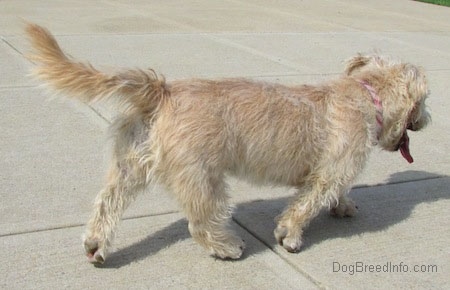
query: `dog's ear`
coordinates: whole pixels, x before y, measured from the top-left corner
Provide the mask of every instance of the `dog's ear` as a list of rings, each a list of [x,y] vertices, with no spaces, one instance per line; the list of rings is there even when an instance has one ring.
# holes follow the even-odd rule
[[[415,66],[411,64],[401,64],[402,69],[405,80],[406,90],[411,106],[410,110],[408,114],[408,129],[415,131],[424,128],[431,120],[430,114],[426,109],[425,103],[428,93],[427,82],[424,70],[420,67]]]
[[[427,87],[427,83],[424,71],[421,67],[418,67],[411,64],[402,64],[402,68],[408,89],[410,97],[414,99],[414,101],[418,101],[419,99],[423,98],[427,95],[428,91]]]
[[[371,59],[370,57],[364,56],[360,54],[358,54],[358,55],[350,59],[346,62],[345,73],[346,75],[350,75],[356,70],[370,63]]]
[[[403,70],[408,80],[415,81],[418,77],[421,72],[421,70],[420,68],[408,63],[406,63],[401,66],[403,66]]]

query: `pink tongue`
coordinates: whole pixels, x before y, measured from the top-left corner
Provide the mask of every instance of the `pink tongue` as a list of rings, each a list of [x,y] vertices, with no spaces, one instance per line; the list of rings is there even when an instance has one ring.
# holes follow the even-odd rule
[[[406,129],[400,141],[400,151],[402,155],[409,163],[413,163],[413,158],[410,153],[409,146],[409,138],[407,134]]]

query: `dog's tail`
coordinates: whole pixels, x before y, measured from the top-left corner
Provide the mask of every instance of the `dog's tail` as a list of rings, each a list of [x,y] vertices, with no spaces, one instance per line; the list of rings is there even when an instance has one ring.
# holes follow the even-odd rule
[[[37,77],[47,82],[50,86],[56,90],[87,102],[112,98],[116,98],[120,104],[126,104],[132,109],[141,111],[152,112],[169,93],[163,77],[159,77],[153,70],[125,70],[109,74],[98,70],[88,63],[82,63],[74,60],[65,55],[52,35],[47,29],[34,24],[27,24],[26,32],[35,51],[28,58],[37,64],[34,72]]]

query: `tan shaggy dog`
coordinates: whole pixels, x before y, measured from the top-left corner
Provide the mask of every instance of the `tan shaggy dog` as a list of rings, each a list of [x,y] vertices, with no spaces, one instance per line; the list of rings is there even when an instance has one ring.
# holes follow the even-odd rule
[[[357,208],[347,195],[355,178],[364,166],[370,151],[377,145],[388,151],[400,151],[408,161],[413,162],[408,147],[407,129],[415,131],[423,128],[431,120],[424,103],[428,93],[425,76],[422,69],[410,64],[391,61],[376,55],[366,56],[359,55],[349,60],[344,74],[336,79],[317,86],[306,85],[292,86],[242,79],[207,80],[201,79],[190,79],[167,82],[152,70],[121,70],[109,73],[98,71],[89,64],[77,62],[64,54],[51,34],[44,28],[29,23],[26,30],[35,52],[29,57],[37,64],[35,74],[55,90],[87,102],[115,98],[125,113],[112,125],[115,141],[113,157],[106,185],[96,198],[93,214],[87,225],[84,246],[90,263],[103,263],[115,229],[125,209],[135,197],[149,185],[158,181],[174,194],[189,221],[189,230],[193,238],[217,257],[236,259],[242,256],[245,242],[230,228],[231,212],[227,199],[225,176],[229,174],[244,178],[258,184],[271,184],[297,187],[297,192],[290,204],[277,219],[275,238],[289,253],[300,250],[302,231],[322,207],[329,207],[335,216],[352,216]]]

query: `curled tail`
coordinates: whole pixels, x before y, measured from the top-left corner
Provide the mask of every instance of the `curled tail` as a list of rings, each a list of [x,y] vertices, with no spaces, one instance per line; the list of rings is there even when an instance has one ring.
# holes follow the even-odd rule
[[[34,71],[35,75],[56,90],[87,102],[112,98],[116,98],[120,104],[126,104],[131,109],[148,112],[152,112],[169,92],[166,87],[164,78],[160,77],[152,70],[125,70],[110,74],[99,71],[88,63],[84,63],[78,62],[68,57],[61,49],[55,39],[47,29],[34,24],[28,24],[26,28],[26,32],[35,51],[28,57],[38,65]]]

